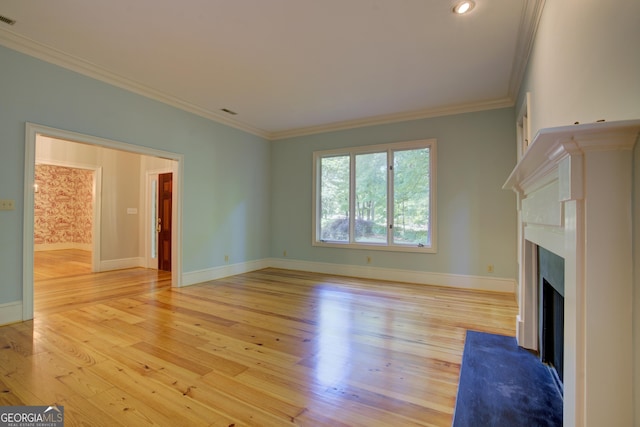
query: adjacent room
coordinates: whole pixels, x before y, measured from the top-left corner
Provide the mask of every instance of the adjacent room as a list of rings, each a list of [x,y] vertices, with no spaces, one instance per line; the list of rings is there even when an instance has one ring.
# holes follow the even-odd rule
[[[579,3],[570,0],[244,1],[31,2],[6,0],[0,5],[0,386],[0,415],[33,412],[58,425],[452,426],[506,425],[627,426],[640,424],[640,104],[639,1],[631,0]]]
[[[70,306],[66,295],[74,295],[74,305],[80,306],[115,291],[113,283],[101,283],[94,273],[128,269],[137,279],[136,284],[121,282],[123,286],[147,290],[157,284],[169,287],[171,282],[172,190],[166,203],[160,200],[160,177],[171,183],[176,164],[173,160],[106,147],[92,141],[72,141],[38,135],[35,142],[33,219],[33,255],[34,309],[35,313],[44,313]],[[145,280],[140,279],[140,269],[148,269]],[[165,209],[158,209],[164,203]]]

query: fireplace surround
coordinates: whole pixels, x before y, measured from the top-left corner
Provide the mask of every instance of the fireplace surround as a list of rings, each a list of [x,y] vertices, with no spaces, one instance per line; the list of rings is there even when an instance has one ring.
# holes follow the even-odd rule
[[[640,120],[601,122],[540,130],[503,186],[517,193],[518,227],[518,297],[519,311],[516,321],[516,333],[519,346],[540,351],[539,331],[540,313],[539,301],[538,248],[543,248],[564,259],[564,329],[563,340],[564,426],[633,425],[633,348],[632,312],[633,290],[632,231],[632,187],[633,173],[632,152],[640,131]]]

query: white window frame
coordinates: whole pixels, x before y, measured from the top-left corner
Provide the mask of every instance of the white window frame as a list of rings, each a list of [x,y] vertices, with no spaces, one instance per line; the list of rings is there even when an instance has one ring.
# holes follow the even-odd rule
[[[436,172],[437,144],[436,139],[419,140],[330,150],[318,151],[313,153],[312,229],[312,246],[342,248],[404,252],[437,253],[437,245]],[[392,243],[391,236],[393,232],[387,223],[388,238],[386,243],[369,243],[355,242],[354,233],[355,211],[355,156],[359,154],[366,154],[386,151],[388,163],[394,161],[391,152],[421,148],[429,148],[430,189],[429,194],[429,221],[430,245],[419,246]],[[321,194],[320,188],[321,182],[318,175],[320,171],[320,163],[323,157],[340,156],[350,156],[350,163],[349,222],[349,242],[329,241],[320,240],[320,228],[321,204],[319,198]],[[387,219],[391,221],[394,217],[393,206],[393,175],[391,172],[387,181]]]

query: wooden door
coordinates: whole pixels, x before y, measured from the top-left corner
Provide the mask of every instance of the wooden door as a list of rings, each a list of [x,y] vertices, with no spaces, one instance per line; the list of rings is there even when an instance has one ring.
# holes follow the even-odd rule
[[[158,270],[171,271],[171,255],[172,223],[172,173],[166,173],[158,175],[158,222],[157,226],[158,234]]]

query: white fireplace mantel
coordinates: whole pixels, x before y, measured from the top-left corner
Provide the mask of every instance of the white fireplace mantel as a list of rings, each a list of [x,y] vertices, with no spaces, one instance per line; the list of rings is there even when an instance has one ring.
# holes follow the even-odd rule
[[[516,330],[519,346],[538,350],[538,295],[537,246],[542,246],[565,259],[564,357],[564,426],[633,425],[633,409],[632,305],[633,297],[632,226],[632,184],[633,174],[632,151],[640,132],[640,120],[614,121],[545,129],[538,133],[502,188],[514,190],[517,194],[518,208],[519,311]]]

